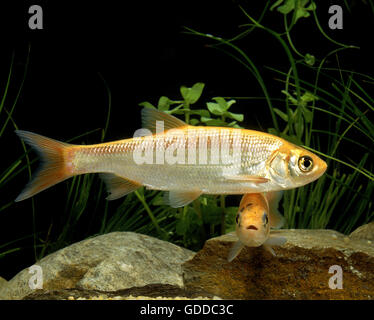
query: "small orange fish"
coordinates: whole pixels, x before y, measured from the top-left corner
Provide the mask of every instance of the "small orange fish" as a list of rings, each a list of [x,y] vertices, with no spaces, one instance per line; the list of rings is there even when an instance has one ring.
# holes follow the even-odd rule
[[[230,262],[236,257],[245,246],[256,247],[263,245],[265,249],[269,251],[275,256],[275,253],[271,246],[281,246],[286,242],[286,238],[277,236],[275,232],[271,232],[270,228],[281,228],[285,220],[278,210],[278,205],[283,193],[282,191],[279,192],[271,192],[264,195],[260,193],[247,194],[242,197],[236,219],[236,233],[239,240],[234,244],[229,253],[228,260]]]
[[[24,200],[64,180],[77,175],[89,173],[100,173],[107,186],[109,193],[108,200],[117,199],[143,186],[149,189],[168,191],[168,203],[173,207],[185,206],[203,194],[241,194],[278,191],[302,186],[319,178],[326,170],[327,164],[314,154],[283,139],[266,133],[250,130],[221,127],[193,127],[172,116],[154,109],[142,109],[143,128],[148,128],[148,135],[106,143],[80,146],[60,142],[30,132],[17,130],[17,135],[38,152],[43,161],[41,168],[18,197],[16,201]]]

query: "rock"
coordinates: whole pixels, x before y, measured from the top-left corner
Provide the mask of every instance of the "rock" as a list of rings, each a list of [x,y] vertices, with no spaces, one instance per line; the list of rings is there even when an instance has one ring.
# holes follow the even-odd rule
[[[373,222],[366,224],[359,227],[348,236],[352,239],[358,239],[365,240],[374,241],[374,222]]]
[[[230,263],[227,260],[228,251],[237,239],[236,235],[232,233],[208,240],[202,250],[196,254],[193,258],[182,265],[184,276],[185,289],[197,293],[211,294],[226,299],[374,299],[374,246],[364,241],[352,239],[332,230],[280,230],[280,235],[289,239],[283,247],[273,247],[277,254],[275,258],[261,247],[257,248],[244,248],[237,258]],[[330,289],[328,280],[333,276],[337,277],[337,271],[328,272],[332,266],[342,267],[342,289]]]
[[[3,279],[5,278],[0,277],[0,288],[6,285],[7,284],[7,280]]]
[[[183,289],[183,284],[181,264],[193,256],[194,252],[164,241],[144,235],[130,232],[114,232],[81,241],[58,251],[41,259],[36,265],[41,267],[42,272],[43,286],[42,290],[31,289],[29,282],[31,278],[36,279],[35,271],[29,274],[29,268],[20,272],[4,286],[0,288],[0,299],[21,299],[36,292],[72,289],[91,291],[98,291],[113,292],[135,287],[141,287],[152,284],[170,285]]]
[[[178,287],[176,286],[165,284],[164,285],[158,284],[151,284],[143,287],[136,287],[128,289],[111,292],[107,292],[92,290],[70,289],[48,290],[35,290],[30,294],[24,297],[25,300],[101,300],[115,300],[154,299],[192,299],[196,299],[200,298],[205,299],[219,299],[221,298],[208,295],[200,296],[194,293]]]

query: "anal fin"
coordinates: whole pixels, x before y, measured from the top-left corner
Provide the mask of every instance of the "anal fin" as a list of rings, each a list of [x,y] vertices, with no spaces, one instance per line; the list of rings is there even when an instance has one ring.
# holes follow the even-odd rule
[[[112,173],[101,173],[99,178],[102,178],[106,185],[107,190],[109,194],[107,198],[105,199],[110,200],[114,200],[122,197],[134,191],[143,185],[127,179]]]

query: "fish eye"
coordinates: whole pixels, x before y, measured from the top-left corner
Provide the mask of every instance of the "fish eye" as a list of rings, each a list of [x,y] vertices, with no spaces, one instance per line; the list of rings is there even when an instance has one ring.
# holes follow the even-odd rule
[[[268,224],[268,216],[266,212],[264,212],[262,218],[263,224],[266,225]]]
[[[299,169],[303,172],[308,172],[312,170],[313,166],[313,161],[311,157],[307,156],[303,156],[299,158],[298,163]]]

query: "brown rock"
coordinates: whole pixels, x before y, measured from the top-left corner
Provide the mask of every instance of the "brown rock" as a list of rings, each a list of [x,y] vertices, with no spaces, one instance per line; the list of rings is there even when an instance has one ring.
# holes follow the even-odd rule
[[[356,239],[365,240],[374,241],[374,222],[373,222],[366,224],[359,227],[350,234],[349,237],[352,239]]]
[[[190,260],[183,264],[185,289],[193,292],[216,295],[224,299],[374,299],[374,247],[362,241],[351,239],[335,231],[329,230],[280,230],[280,235],[289,239],[283,247],[274,247],[277,257],[273,256],[262,248],[244,248],[237,258],[230,263],[227,260],[228,251],[237,238],[234,233],[211,239],[207,241],[203,249]],[[329,273],[330,267],[336,265],[342,268],[343,289],[330,289],[328,280],[337,272]]]

